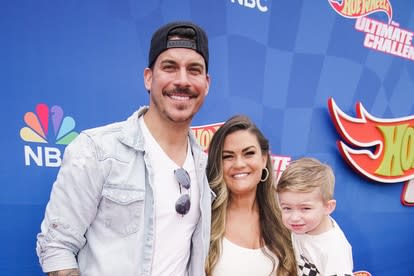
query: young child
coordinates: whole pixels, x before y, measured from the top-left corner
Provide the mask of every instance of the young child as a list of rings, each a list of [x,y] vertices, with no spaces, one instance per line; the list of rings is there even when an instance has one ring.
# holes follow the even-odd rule
[[[335,275],[338,276],[352,275],[353,266],[352,249],[344,234],[336,222],[330,215],[334,210],[336,206],[336,201],[333,197],[335,177],[331,168],[315,159],[311,158],[302,158],[291,163],[282,174],[280,179],[276,187],[279,203],[282,210],[282,219],[284,224],[292,233],[292,241],[299,269],[298,271],[300,276],[316,275],[327,276]]]

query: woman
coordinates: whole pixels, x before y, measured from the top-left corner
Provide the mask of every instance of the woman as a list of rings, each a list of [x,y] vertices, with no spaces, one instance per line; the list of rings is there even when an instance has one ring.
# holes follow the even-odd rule
[[[282,223],[280,210],[276,202],[274,187],[274,177],[268,142],[259,129],[245,116],[238,115],[231,118],[221,126],[214,135],[210,144],[208,153],[207,176],[211,187],[217,196],[212,205],[212,225],[209,255],[206,266],[206,276],[238,275],[273,276],[297,275],[295,259],[289,233]]]

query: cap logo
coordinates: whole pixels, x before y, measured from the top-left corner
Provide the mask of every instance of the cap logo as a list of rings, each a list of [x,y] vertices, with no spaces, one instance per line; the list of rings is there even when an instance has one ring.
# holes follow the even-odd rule
[[[167,48],[188,48],[196,50],[197,49],[196,44],[194,41],[188,40],[169,40],[167,43],[166,49]]]

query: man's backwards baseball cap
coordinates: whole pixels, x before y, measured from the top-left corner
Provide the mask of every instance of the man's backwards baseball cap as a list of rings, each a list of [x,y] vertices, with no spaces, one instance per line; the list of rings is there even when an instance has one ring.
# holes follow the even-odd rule
[[[164,51],[171,48],[187,48],[192,49],[202,55],[205,61],[206,67],[206,71],[208,71],[209,52],[208,49],[208,39],[206,34],[202,28],[195,24],[191,22],[183,21],[178,21],[169,23],[159,28],[153,35],[151,41],[150,49],[148,59],[148,67],[152,67],[154,64],[158,56]],[[177,38],[169,39],[170,32],[179,27],[190,28],[194,29],[195,35],[194,40],[186,38]]]

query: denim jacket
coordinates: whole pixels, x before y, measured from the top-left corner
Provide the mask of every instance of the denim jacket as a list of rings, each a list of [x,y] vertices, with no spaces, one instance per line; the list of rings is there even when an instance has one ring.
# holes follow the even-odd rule
[[[152,184],[149,180],[152,168],[148,157],[145,153],[143,136],[137,118],[146,112],[147,107],[142,107],[125,121],[84,131],[66,148],[61,167],[52,189],[51,196],[46,208],[45,217],[41,225],[41,231],[37,237],[37,252],[43,271],[47,272],[78,267],[82,276],[95,275],[151,275],[152,259],[154,255],[154,200]],[[192,237],[190,260],[188,266],[188,275],[194,276],[204,275],[204,266],[209,248],[212,194],[205,173],[206,155],[196,141],[194,136],[190,131],[190,142],[193,154],[200,194],[200,217]]]

